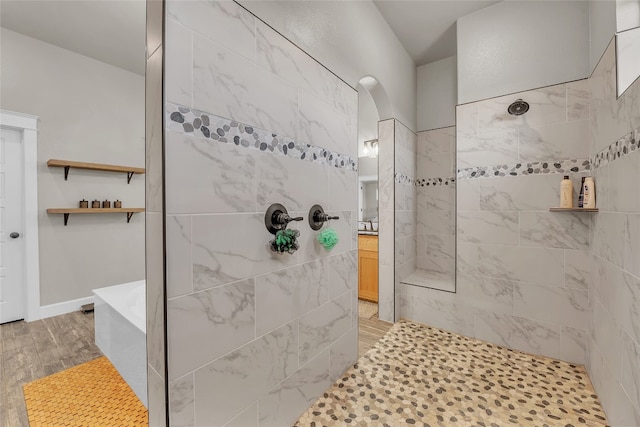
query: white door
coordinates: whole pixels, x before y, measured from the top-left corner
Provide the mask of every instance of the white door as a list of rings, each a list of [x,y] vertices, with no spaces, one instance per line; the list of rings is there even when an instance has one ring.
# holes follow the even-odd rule
[[[0,128],[0,323],[23,319],[25,311],[24,303],[23,260],[23,198],[22,167],[23,163],[21,145],[22,133],[15,130]]]

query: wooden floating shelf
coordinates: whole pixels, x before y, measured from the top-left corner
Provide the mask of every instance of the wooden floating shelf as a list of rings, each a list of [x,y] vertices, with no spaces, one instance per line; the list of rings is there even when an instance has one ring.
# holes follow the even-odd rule
[[[134,213],[144,212],[146,210],[143,208],[51,208],[47,209],[47,214],[64,214],[64,225],[67,226],[69,214],[97,214],[120,213],[127,213],[127,223],[129,223],[131,218]]]
[[[111,172],[122,173],[126,173],[128,184],[134,174],[145,174],[145,168],[125,166],[105,164],[71,161],[55,159],[51,159],[46,162],[49,167],[62,167],[65,171],[65,180],[67,180],[70,168]]]
[[[599,208],[563,208],[556,207],[552,208],[548,208],[550,212],[599,212]]]

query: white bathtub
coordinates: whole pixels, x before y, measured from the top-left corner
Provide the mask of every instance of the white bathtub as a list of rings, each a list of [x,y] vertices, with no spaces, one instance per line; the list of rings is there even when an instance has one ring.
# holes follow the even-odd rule
[[[146,407],[147,403],[147,373],[146,350],[146,301],[145,281],[143,280],[93,290],[95,311],[95,338],[96,344],[102,352],[110,361]]]

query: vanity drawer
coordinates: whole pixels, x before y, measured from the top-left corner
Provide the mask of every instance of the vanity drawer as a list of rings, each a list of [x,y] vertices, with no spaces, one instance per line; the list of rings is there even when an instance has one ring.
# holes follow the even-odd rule
[[[358,249],[362,251],[369,251],[378,252],[378,236],[366,235],[358,235],[359,245]]]

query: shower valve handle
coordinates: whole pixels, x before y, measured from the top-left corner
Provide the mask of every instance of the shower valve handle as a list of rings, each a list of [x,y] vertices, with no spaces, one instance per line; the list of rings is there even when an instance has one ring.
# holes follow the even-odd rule
[[[340,216],[331,216],[326,213],[324,213],[316,212],[313,217],[314,221],[317,222],[325,222],[331,220],[338,220]]]
[[[279,231],[287,228],[288,223],[295,221],[302,221],[304,217],[292,217],[289,215],[287,209],[281,204],[275,203],[270,205],[265,213],[264,221],[267,229],[270,233],[275,235]]]
[[[273,219],[273,223],[276,224],[283,225],[293,221],[301,221],[305,218],[301,217],[292,217],[286,213],[275,213]]]
[[[309,212],[308,218],[310,227],[314,230],[320,230],[325,222],[332,220],[338,220],[340,216],[331,216],[323,211],[325,210],[321,206],[316,204],[312,206]]]

